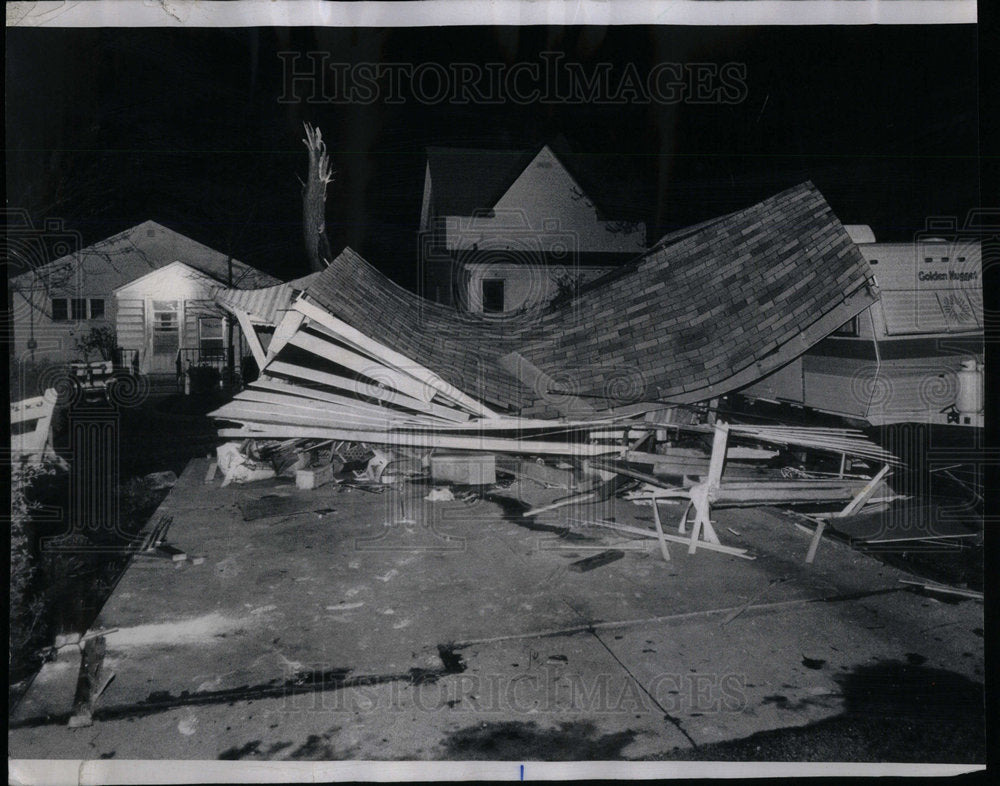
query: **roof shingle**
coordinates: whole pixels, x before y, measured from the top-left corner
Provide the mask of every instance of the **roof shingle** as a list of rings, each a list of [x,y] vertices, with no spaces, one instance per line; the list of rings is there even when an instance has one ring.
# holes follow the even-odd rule
[[[725,217],[666,239],[641,259],[590,284],[574,300],[528,315],[504,318],[456,312],[453,308],[426,301],[396,285],[347,248],[310,285],[304,295],[351,326],[434,372],[464,392],[490,405],[539,416],[554,415],[553,400],[567,393],[586,396],[598,409],[634,400],[698,401],[733,390],[785,364],[875,301],[866,285],[871,269],[820,193],[808,182]],[[530,389],[504,371],[498,359],[514,350],[559,383],[558,391]]]

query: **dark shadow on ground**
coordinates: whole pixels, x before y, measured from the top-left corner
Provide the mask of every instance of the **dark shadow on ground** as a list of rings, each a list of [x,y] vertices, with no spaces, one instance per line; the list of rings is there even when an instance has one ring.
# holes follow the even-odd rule
[[[859,667],[838,677],[845,706],[841,715],[803,726],[764,731],[742,739],[701,746],[696,749],[677,749],[656,759],[720,761],[907,762],[930,763],[985,763],[984,686],[956,673],[917,665],[918,658],[911,658],[909,663],[889,661]]]

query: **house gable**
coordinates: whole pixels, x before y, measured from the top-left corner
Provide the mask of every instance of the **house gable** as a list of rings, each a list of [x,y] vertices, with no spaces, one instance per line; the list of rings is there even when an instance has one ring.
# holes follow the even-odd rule
[[[223,282],[198,270],[180,261],[175,261],[114,289],[114,295],[118,300],[148,297],[169,300],[209,299],[213,297],[215,292],[225,287]]]
[[[566,228],[585,225],[596,221],[598,217],[595,205],[546,144],[495,204],[489,206],[496,212],[523,211],[531,228],[541,230],[545,223],[557,220]]]
[[[571,254],[639,254],[645,249],[645,226],[641,223],[629,223],[602,220],[594,203],[547,144],[533,158],[495,203],[483,206],[491,211],[471,218],[450,216],[446,220],[448,231],[447,247],[459,250],[490,243],[490,238],[508,236],[514,245],[527,233],[537,238],[544,248],[549,237],[567,248]]]

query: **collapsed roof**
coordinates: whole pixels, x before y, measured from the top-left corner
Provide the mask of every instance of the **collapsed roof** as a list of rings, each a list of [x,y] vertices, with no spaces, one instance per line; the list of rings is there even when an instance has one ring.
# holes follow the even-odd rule
[[[373,402],[384,419],[387,404],[399,415],[388,428],[466,419],[536,422],[563,417],[599,418],[628,405],[654,402],[660,406],[702,401],[736,390],[786,364],[873,303],[876,297],[869,266],[819,191],[808,181],[741,211],[668,236],[646,255],[588,285],[570,300],[512,317],[461,313],[451,307],[426,301],[394,283],[347,248],[291,302],[294,287],[284,287],[280,295],[290,301],[263,363],[263,386],[290,382],[289,392],[324,386],[331,407],[353,398],[360,424],[375,415],[362,409]],[[268,428],[265,407],[240,408],[257,393],[245,391],[214,415]],[[330,414],[316,415],[316,423],[332,423]],[[442,408],[462,415],[443,417]],[[394,397],[371,393],[391,389]],[[269,314],[281,311],[268,302]]]

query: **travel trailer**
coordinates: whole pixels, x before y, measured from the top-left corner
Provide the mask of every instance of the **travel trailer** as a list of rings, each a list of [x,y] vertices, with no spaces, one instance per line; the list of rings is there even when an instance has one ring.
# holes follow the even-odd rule
[[[749,399],[788,403],[881,426],[896,423],[950,424],[966,427],[983,427],[983,377],[984,337],[981,244],[977,236],[961,237],[961,233],[933,234],[934,228],[910,242],[877,243],[869,226],[846,227],[871,268],[879,289],[878,301],[784,367],[739,392]]]

